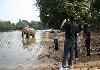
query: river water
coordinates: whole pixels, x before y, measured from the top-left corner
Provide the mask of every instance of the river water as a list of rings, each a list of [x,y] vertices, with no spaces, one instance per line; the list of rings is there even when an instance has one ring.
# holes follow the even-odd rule
[[[41,42],[45,42],[48,41],[49,37],[48,34],[49,36],[49,32],[47,32],[44,30],[37,30],[35,37],[36,38],[26,39],[22,39],[21,32],[21,31],[4,32],[0,32],[0,68],[1,68],[0,70],[3,70],[4,67],[11,66],[15,66],[19,64],[26,64],[31,63],[33,59],[31,58],[35,57],[35,54],[37,53],[33,53],[37,51],[37,49],[42,48],[40,47],[44,45],[42,45],[43,43]]]

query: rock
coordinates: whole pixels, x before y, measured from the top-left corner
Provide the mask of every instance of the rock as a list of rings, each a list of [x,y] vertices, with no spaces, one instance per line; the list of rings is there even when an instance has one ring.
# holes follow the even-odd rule
[[[46,57],[50,58],[50,55],[46,55]]]
[[[99,69],[100,69],[100,67],[96,68]]]
[[[59,64],[55,63],[53,64],[56,66]]]
[[[45,60],[42,61],[45,62]]]
[[[93,68],[92,64],[90,67],[91,68]]]
[[[52,52],[49,53],[52,54]]]
[[[95,48],[96,52],[100,52],[100,48],[96,48],[96,50]]]
[[[51,48],[52,47],[49,47],[49,51]]]
[[[27,60],[29,60],[28,58]]]
[[[17,67],[23,67],[21,65]]]

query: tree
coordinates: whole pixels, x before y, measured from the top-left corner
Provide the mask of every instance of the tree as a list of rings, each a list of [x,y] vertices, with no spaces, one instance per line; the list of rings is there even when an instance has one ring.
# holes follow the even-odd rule
[[[93,4],[93,8],[98,11],[100,11],[100,0],[95,0],[95,2]]]
[[[19,21],[16,25],[16,29],[18,30],[22,30],[25,26],[30,24],[31,23],[26,20],[20,20],[19,18]]]
[[[0,21],[0,31],[8,31],[12,30],[12,25],[10,21]]]
[[[42,22],[32,21],[31,22],[29,25],[31,27],[37,29],[43,29],[47,28],[45,25],[44,27]]]
[[[94,0],[93,4],[92,2],[91,12],[92,18],[91,17],[93,28],[93,30],[97,30],[96,31],[100,30],[100,0]]]
[[[82,20],[87,21],[88,21],[88,20],[91,16],[91,12],[90,11],[91,5],[93,0],[36,0],[37,2],[36,6],[37,4],[37,6],[40,10],[40,16],[41,20],[44,24],[49,26],[50,28],[54,26],[57,26],[59,28],[62,22],[63,21],[66,14],[70,15],[74,15],[72,16],[75,17],[76,20],[84,21]]]
[[[12,24],[11,27],[12,25],[12,30],[15,30],[16,28],[16,26],[13,22]]]

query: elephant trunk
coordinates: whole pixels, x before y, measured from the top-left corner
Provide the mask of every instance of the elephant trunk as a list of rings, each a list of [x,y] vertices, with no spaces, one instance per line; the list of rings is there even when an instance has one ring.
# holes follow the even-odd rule
[[[22,38],[24,38],[24,32],[22,30]]]
[[[28,31],[26,34],[26,38],[30,38],[30,33]]]

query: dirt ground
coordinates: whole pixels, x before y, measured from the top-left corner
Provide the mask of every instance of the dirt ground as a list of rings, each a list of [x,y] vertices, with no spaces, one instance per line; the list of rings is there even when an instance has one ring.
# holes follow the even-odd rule
[[[57,51],[54,50],[53,44],[53,40],[51,40],[51,39],[46,42],[45,42],[44,46],[45,45],[42,50],[41,53],[42,54],[39,54],[35,61],[36,61],[36,64],[33,64],[32,67],[33,69],[31,70],[59,70],[60,66],[61,68],[61,64],[63,53],[63,38],[59,38],[59,50]],[[94,47],[91,51],[91,57],[90,58],[86,56],[86,53],[80,54],[79,53],[79,57],[77,61],[76,62],[74,57],[73,64],[73,68],[68,69],[71,70],[100,70],[100,53],[95,50],[95,48],[99,48],[100,46],[100,44],[99,43],[95,43]],[[97,40],[98,39],[94,40],[97,41]]]

